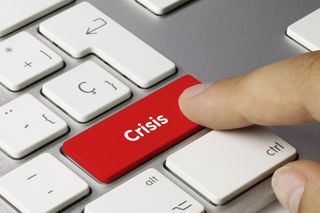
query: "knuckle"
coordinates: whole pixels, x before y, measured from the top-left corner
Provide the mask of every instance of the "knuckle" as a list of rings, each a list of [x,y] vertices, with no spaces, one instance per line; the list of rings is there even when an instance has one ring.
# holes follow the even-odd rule
[[[295,76],[301,80],[299,86],[301,101],[303,104],[306,111],[306,114],[310,117],[316,118],[316,120],[320,120],[320,111],[318,107],[320,103],[319,99],[320,97],[320,51],[316,51],[314,52],[308,53],[301,56],[301,60],[295,63],[300,63],[300,67],[297,70],[297,76]]]
[[[293,66],[296,67],[296,77],[299,78],[301,83],[312,83],[310,82],[315,81],[319,82],[320,80],[320,51],[317,51],[309,53],[301,55],[303,56],[298,57],[299,59],[297,60],[293,59]]]
[[[314,51],[316,52],[312,52],[305,54],[304,53],[301,57],[301,61],[297,61],[297,63],[299,63],[301,68],[305,68],[302,70],[319,70],[320,66],[320,51]]]

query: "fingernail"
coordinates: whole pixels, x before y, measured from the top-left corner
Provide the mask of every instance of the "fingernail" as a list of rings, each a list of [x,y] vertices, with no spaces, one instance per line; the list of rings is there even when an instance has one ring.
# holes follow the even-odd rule
[[[275,193],[278,199],[283,206],[288,209],[293,213],[298,213],[298,209],[300,201],[301,198],[304,191],[305,181],[305,179],[303,175],[290,168],[285,166],[277,170],[274,174],[272,180],[272,186]]]
[[[206,83],[202,83],[204,84],[198,84],[194,86],[188,88],[184,90],[182,94],[181,95],[182,98],[190,98],[197,95],[198,94],[199,94],[209,87],[212,84]]]

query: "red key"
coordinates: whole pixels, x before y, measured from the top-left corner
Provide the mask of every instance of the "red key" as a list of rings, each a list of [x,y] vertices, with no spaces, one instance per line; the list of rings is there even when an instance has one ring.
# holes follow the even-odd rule
[[[62,151],[80,166],[101,182],[105,183],[109,183],[115,179],[179,142],[195,132],[201,129],[201,126],[195,124],[186,118],[181,112],[178,105],[178,99],[183,90],[200,82],[193,77],[186,75],[126,108],[99,123],[69,140],[63,144]]]

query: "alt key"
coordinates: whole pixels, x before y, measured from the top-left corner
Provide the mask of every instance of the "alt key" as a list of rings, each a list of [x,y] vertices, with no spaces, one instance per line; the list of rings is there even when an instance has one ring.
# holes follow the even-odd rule
[[[107,193],[96,200],[88,204],[85,208],[85,213],[99,213],[103,212],[124,213],[132,212],[147,213],[201,213],[205,213],[204,207],[197,201],[173,183],[156,170],[154,169],[148,169],[110,192]]]

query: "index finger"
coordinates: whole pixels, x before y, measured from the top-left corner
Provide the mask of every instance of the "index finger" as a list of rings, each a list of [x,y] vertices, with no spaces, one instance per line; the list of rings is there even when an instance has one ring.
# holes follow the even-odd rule
[[[320,119],[320,52],[313,52],[269,65],[247,74],[226,79],[207,85],[198,85],[188,89],[180,96],[179,103],[181,110],[190,120],[213,129],[228,129],[239,128],[254,124],[269,126],[274,125],[289,125],[315,121]]]

